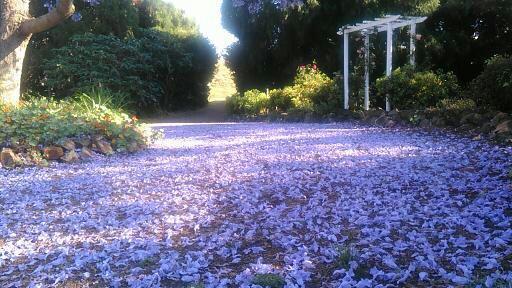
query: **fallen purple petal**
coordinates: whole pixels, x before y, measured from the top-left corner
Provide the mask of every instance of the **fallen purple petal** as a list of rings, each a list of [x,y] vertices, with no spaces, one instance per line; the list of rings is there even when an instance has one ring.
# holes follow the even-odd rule
[[[226,124],[163,125],[167,137],[145,151],[135,154],[100,158],[95,162],[72,165],[54,164],[47,168],[31,168],[0,172],[0,287],[37,286],[51,287],[69,283],[89,283],[94,286],[133,287],[180,287],[201,282],[207,287],[250,287],[255,274],[262,273],[280,274],[287,287],[379,287],[435,283],[440,286],[465,285],[477,280],[488,287],[497,281],[512,279],[512,272],[506,270],[504,259],[512,254],[511,184],[507,175],[512,165],[511,149],[442,132],[427,132],[406,128],[389,129],[361,126],[352,123],[332,124]],[[358,255],[345,267],[341,267],[340,248],[351,246]]]

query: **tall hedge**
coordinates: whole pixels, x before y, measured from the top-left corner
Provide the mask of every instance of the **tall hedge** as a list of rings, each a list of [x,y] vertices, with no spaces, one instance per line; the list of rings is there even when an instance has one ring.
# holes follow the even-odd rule
[[[100,5],[83,9],[81,21],[73,22],[70,18],[67,23],[47,32],[35,36],[31,41],[24,69],[24,89],[41,94],[62,98],[72,96],[75,92],[95,86],[105,87],[126,94],[136,104],[133,108],[141,112],[151,112],[157,110],[171,110],[195,108],[207,103],[208,91],[208,84],[214,73],[216,58],[215,50],[211,43],[200,33],[197,25],[171,4],[158,0],[133,1],[129,0],[102,0]],[[32,11],[37,16],[45,11]]]

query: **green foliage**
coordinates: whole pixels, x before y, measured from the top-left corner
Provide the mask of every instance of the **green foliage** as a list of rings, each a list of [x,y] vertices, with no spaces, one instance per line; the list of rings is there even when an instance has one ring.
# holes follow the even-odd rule
[[[281,112],[285,112],[292,108],[293,106],[293,92],[292,88],[288,87],[287,87],[283,89],[274,89],[269,91],[269,108],[276,111]]]
[[[229,112],[233,114],[248,115],[253,116],[263,114],[267,112],[269,104],[269,98],[265,93],[258,90],[248,90],[243,95],[237,94],[232,96],[227,99],[227,107]]]
[[[322,115],[337,111],[341,107],[340,98],[338,94],[338,88],[334,80],[330,78],[324,73],[317,69],[316,64],[299,67],[297,74],[292,85],[288,91],[285,90],[287,94],[291,95],[293,107],[299,110],[307,112],[313,112]]]
[[[453,71],[461,83],[466,84],[479,75],[485,67],[485,61],[494,55],[510,53],[512,49],[512,33],[508,32],[512,29],[512,6],[510,0],[488,0],[484,1],[464,0],[441,1],[441,6],[420,26],[420,33],[426,37],[418,44],[418,58],[422,65],[431,69],[441,69],[445,71]]]
[[[388,96],[393,106],[399,109],[420,109],[434,106],[440,101],[444,99],[454,98],[459,95],[459,88],[456,77],[450,73],[445,74],[440,72],[436,73],[429,71],[415,72],[411,66],[406,66],[395,70],[389,77],[381,78],[377,80],[376,87],[378,96],[382,98]]]
[[[61,99],[71,96],[78,92],[104,87],[121,95],[126,95],[132,105],[130,109],[143,113],[158,110],[171,110],[195,108],[207,104],[208,86],[215,68],[216,56],[214,48],[208,40],[200,34],[197,25],[171,4],[158,0],[133,1],[129,0],[103,0],[99,5],[92,7],[80,7],[83,17],[79,22],[68,21],[52,30],[38,34],[31,41],[25,63],[23,81],[25,89]],[[33,11],[33,15],[42,15],[44,11]]]
[[[21,102],[19,106],[0,106],[0,147],[23,147],[28,148],[56,144],[67,138],[90,136],[102,136],[110,140],[114,144],[114,148],[118,150],[125,150],[130,143],[136,143],[140,145],[146,145],[159,136],[142,124],[122,111],[105,106],[105,104],[114,103],[115,99],[110,99],[108,95],[101,95],[101,102],[97,102],[98,96],[83,95],[75,100],[56,101],[41,97],[35,97]]]
[[[183,16],[183,12],[175,7],[170,3],[164,2],[160,0],[142,0],[138,6],[140,27],[145,28],[150,28],[155,27],[160,31],[165,32],[177,37],[185,38],[191,36],[200,36],[199,28],[196,23],[189,18]]]
[[[48,91],[44,84],[44,75],[41,65],[44,60],[48,60],[52,57],[51,50],[62,47],[67,44],[74,35],[89,33],[114,36],[120,39],[128,38],[139,27],[137,7],[133,5],[132,0],[102,0],[100,4],[93,7],[88,6],[84,6],[82,1],[76,1],[75,4],[82,15],[81,21],[75,22],[70,19],[52,29],[32,36],[27,50],[24,65],[22,82],[24,89],[46,95]],[[47,13],[47,9],[42,5],[41,0],[30,1],[32,10],[31,14],[35,16],[40,16]]]
[[[419,66],[435,71],[439,69],[445,72],[452,71],[464,86],[481,73],[485,65],[485,60],[496,54],[512,53],[512,6],[510,0],[488,0],[484,1],[464,0],[425,0],[403,1],[395,0],[355,1],[337,1],[327,0],[305,1],[304,5],[283,10],[271,4],[271,0],[265,1],[260,13],[251,16],[246,7],[233,7],[234,0],[224,0],[222,10],[224,27],[239,39],[228,51],[227,61],[230,68],[234,71],[239,91],[255,88],[259,89],[281,87],[292,81],[296,66],[316,59],[319,65],[328,75],[340,69],[341,41],[336,32],[343,25],[352,24],[387,14],[429,16],[425,23],[418,26],[418,33],[424,36],[417,43],[417,60]],[[372,42],[372,66],[371,77],[378,77],[385,69],[385,37],[373,37]],[[358,62],[362,57],[362,37],[353,32],[350,38],[350,52],[351,66],[357,70],[360,66]],[[401,31],[396,30],[394,41],[397,47],[408,46],[409,36],[406,28]],[[394,53],[394,65],[401,66],[407,62],[408,49],[397,48]],[[352,91],[358,86],[351,83]]]
[[[335,81],[317,69],[316,64],[299,67],[295,78],[292,85],[281,89],[274,89],[269,91],[268,95],[265,93],[256,89],[247,91],[242,95],[235,95],[228,99],[228,109],[232,114],[253,115],[265,114],[272,111],[281,112],[293,112],[298,114],[309,113],[313,113],[319,115],[326,115],[330,113],[336,113],[341,105],[338,93],[338,88]]]
[[[489,60],[483,72],[471,83],[469,92],[478,105],[489,107],[493,109],[504,111],[512,111],[512,57],[496,56]]]
[[[354,23],[387,14],[418,15],[427,15],[433,12],[439,5],[439,0],[426,0],[404,1],[397,0],[383,1],[337,1],[327,0],[303,1],[304,5],[283,10],[270,0],[265,0],[261,11],[256,15],[251,15],[246,7],[233,7],[234,0],[223,0],[222,11],[222,17],[223,26],[240,40],[227,49],[227,64],[234,72],[238,89],[242,91],[253,88],[263,89],[281,87],[288,84],[294,77],[297,66],[317,60],[319,67],[329,75],[339,69],[339,54],[342,48],[340,44],[339,37],[336,33],[342,25]],[[355,59],[358,49],[350,49],[351,59]],[[375,42],[384,43],[384,39],[376,39]],[[383,64],[379,63],[379,71],[383,71]]]
[[[476,104],[473,100],[469,99],[444,99],[437,103],[437,108],[447,111],[468,111],[476,109]]]
[[[100,106],[108,107],[111,109],[121,111],[127,111],[127,108],[131,106],[129,100],[129,96],[120,92],[114,92],[108,89],[100,87],[96,88],[92,87],[89,91],[85,91],[75,94],[73,98],[80,109],[89,113],[93,111]]]
[[[146,110],[155,106],[164,94],[162,86],[154,79],[155,71],[151,61],[151,55],[142,49],[140,41],[133,39],[124,41],[114,36],[87,34],[72,36],[70,44],[51,52],[53,56],[43,61],[44,84],[53,95],[60,98],[71,96],[78,91],[88,90],[92,87],[105,87],[113,91],[118,91],[123,94],[129,95],[131,101],[135,102],[137,108]]]
[[[282,276],[274,274],[268,273],[264,273],[262,274],[256,274],[252,280],[252,284],[270,288],[281,288],[285,286],[286,285],[286,281],[284,280]]]
[[[337,247],[337,254],[336,263],[335,263],[338,268],[342,268],[348,270],[350,266],[350,262],[359,260],[359,254],[357,250],[351,245],[347,245],[349,246]]]
[[[208,92],[207,85],[213,73],[215,57],[213,50],[208,42],[201,37],[188,38],[182,39],[154,30],[137,30],[139,37],[122,40],[113,36],[89,34],[84,34],[73,36],[69,44],[61,48],[52,51],[52,57],[43,60],[42,70],[45,76],[43,82],[52,95],[64,98],[81,91],[88,91],[94,87],[105,87],[122,95],[128,96],[128,102],[133,104],[131,109],[141,112],[148,112],[160,109],[165,110],[170,110],[199,107],[207,102]]]

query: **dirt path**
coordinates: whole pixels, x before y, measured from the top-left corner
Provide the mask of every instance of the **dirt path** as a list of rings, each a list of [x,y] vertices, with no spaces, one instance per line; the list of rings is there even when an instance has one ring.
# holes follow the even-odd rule
[[[226,122],[228,119],[228,115],[225,107],[226,103],[225,101],[212,101],[205,107],[197,110],[191,111],[187,111],[174,113],[167,116],[144,120],[145,122],[150,123],[217,123]]]

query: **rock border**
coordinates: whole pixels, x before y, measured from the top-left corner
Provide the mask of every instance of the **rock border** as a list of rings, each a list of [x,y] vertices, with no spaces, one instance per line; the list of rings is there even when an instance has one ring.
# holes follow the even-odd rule
[[[367,111],[343,111],[338,114],[332,113],[328,115],[316,115],[313,113],[270,113],[266,115],[250,116],[232,115],[231,120],[245,122],[255,121],[262,122],[289,122],[328,123],[352,120],[382,127],[391,128],[400,126],[415,127],[426,129],[440,128],[445,129],[450,129],[458,133],[469,136],[481,138],[486,137],[495,142],[509,146],[512,146],[512,115],[510,114],[498,111],[474,110],[454,110],[436,109],[414,110],[395,110],[388,112],[381,109],[375,109]]]
[[[84,136],[64,139],[57,144],[47,145],[39,145],[35,147],[17,146],[14,145],[6,147],[2,147],[0,154],[0,167],[6,169],[11,169],[19,167],[36,166],[47,167],[51,162],[74,163],[81,161],[88,161],[98,155],[110,156],[118,152],[124,152],[121,150],[115,151],[113,146],[115,146],[112,140],[107,139],[100,135]],[[129,153],[134,153],[146,148],[146,146],[135,142],[130,142],[125,150]]]

